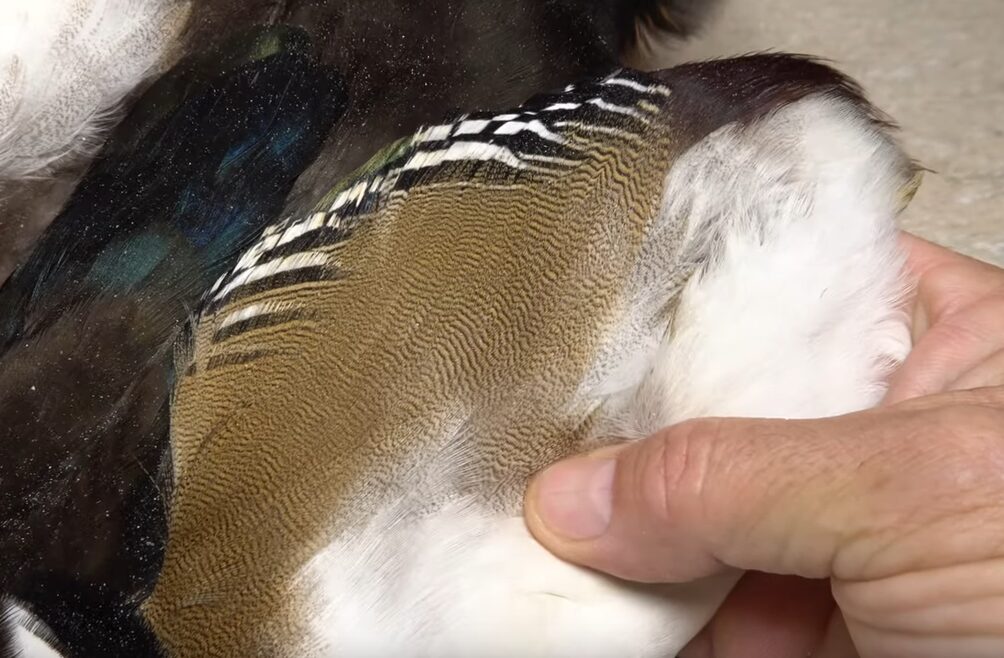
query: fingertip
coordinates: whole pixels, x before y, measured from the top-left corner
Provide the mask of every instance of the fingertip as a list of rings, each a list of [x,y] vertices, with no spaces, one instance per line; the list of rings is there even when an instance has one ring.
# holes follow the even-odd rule
[[[614,477],[616,472],[616,461],[610,458],[598,459],[588,456],[572,457],[550,466],[536,477],[528,492],[533,519],[547,534],[561,541],[579,541],[597,538],[605,532],[609,524],[612,511],[612,493]]]
[[[616,468],[616,456],[624,447],[624,443],[601,448],[585,454],[564,459],[551,465],[531,478],[524,494],[524,520],[531,534],[550,551],[568,560],[581,563],[582,544],[587,544],[590,537],[603,533],[609,520],[608,496]]]
[[[601,450],[557,462],[534,477],[528,485],[524,503],[524,514],[527,527],[537,540],[553,553],[568,561],[598,570],[626,580],[654,583],[687,581],[717,571],[720,565],[709,558],[692,559],[688,555],[675,555],[680,543],[687,544],[690,533],[683,532],[684,540],[673,541],[674,529],[669,527],[659,510],[653,508],[651,489],[661,483],[664,470],[652,449],[660,435],[648,439]],[[671,552],[679,559],[667,560],[667,554]]]

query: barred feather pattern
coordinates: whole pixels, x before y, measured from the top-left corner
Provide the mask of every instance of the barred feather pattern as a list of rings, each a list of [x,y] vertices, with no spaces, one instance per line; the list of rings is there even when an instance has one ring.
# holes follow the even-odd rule
[[[108,127],[117,105],[143,80],[158,69],[170,55],[174,41],[184,27],[190,10],[190,0],[5,0],[0,3],[0,179],[44,176],[56,162],[71,154],[85,155],[101,146],[101,133]]]

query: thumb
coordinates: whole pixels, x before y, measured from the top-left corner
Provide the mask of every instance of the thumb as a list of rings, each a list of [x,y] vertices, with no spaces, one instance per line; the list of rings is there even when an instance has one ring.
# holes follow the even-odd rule
[[[968,412],[945,415],[932,401],[929,409],[895,407],[821,420],[711,419],[685,422],[636,443],[560,462],[546,470],[529,485],[526,501],[526,522],[537,539],[562,558],[631,580],[650,582],[676,582],[697,579],[728,567],[810,577],[865,578],[886,575],[871,571],[903,567],[873,557],[888,543],[890,527],[906,533],[912,527],[921,527],[959,490],[959,469],[972,469],[972,457],[947,438]],[[924,560],[928,546],[917,545],[917,560]]]

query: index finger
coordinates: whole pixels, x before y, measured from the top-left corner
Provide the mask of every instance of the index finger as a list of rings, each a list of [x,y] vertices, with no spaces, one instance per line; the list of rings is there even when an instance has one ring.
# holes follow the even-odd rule
[[[1004,287],[1004,270],[990,264],[957,252],[904,231],[900,233],[900,243],[906,254],[908,270],[916,282],[916,304],[926,324],[933,325],[943,316],[965,307],[991,293]],[[915,327],[915,338],[918,333]]]
[[[907,266],[911,274],[919,279],[929,270],[940,265],[955,264],[970,262],[979,262],[955,251],[905,231],[900,231],[900,244],[903,248],[907,258]]]

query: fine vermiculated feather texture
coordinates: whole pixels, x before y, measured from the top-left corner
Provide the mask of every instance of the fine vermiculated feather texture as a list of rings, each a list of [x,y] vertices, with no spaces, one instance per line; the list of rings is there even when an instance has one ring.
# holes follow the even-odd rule
[[[311,161],[345,105],[344,85],[336,72],[312,58],[309,40],[301,31],[281,27],[253,31],[204,54],[183,60],[149,89],[113,133],[62,212],[44,234],[28,261],[0,288],[0,425],[3,429],[4,459],[0,461],[0,586],[40,617],[75,655],[145,655],[149,642],[144,630],[131,624],[131,608],[156,576],[162,550],[166,508],[164,447],[167,439],[167,401],[174,376],[172,345],[207,288],[265,223],[274,220],[296,176]]]
[[[196,326],[172,410],[173,495],[165,568],[142,612],[170,655],[371,656],[671,656],[704,625],[738,573],[683,586],[631,586],[561,562],[532,540],[519,515],[526,479],[556,458],[698,415],[819,416],[875,405],[889,369],[909,350],[909,335],[897,305],[904,288],[893,220],[915,185],[915,169],[855,84],[825,65],[799,56],[761,55],[685,66],[650,74],[621,70],[535,97],[516,109],[470,114],[425,128],[389,146],[305,213],[273,224],[211,290]]]

